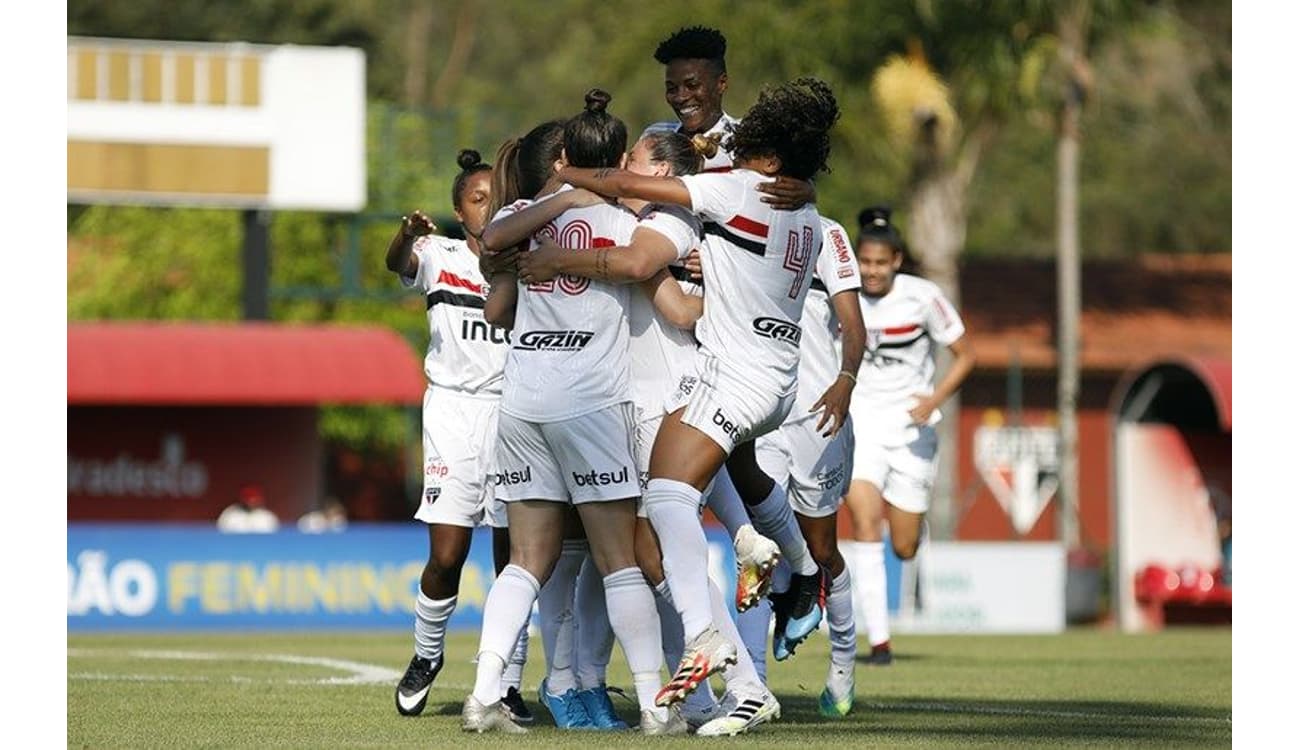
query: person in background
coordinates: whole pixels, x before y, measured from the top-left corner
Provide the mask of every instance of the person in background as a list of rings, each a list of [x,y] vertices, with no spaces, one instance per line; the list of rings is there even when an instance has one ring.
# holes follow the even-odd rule
[[[216,522],[219,531],[231,533],[268,533],[277,531],[280,524],[278,517],[265,506],[265,497],[261,487],[254,484],[246,484],[240,488],[237,501],[223,510]]]

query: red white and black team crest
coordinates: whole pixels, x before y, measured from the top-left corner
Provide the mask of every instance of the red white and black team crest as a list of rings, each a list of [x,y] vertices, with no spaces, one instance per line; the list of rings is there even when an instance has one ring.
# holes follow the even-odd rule
[[[979,473],[1009,517],[1016,532],[1022,536],[1031,530],[1059,488],[1059,435],[1054,427],[1004,427],[982,426],[976,429],[974,437],[974,460]]]

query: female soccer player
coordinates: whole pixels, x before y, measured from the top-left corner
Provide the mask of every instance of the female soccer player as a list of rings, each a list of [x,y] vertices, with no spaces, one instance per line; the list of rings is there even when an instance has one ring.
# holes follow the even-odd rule
[[[860,302],[867,333],[867,351],[852,401],[852,413],[856,429],[852,480],[846,502],[854,521],[854,537],[857,541],[854,595],[865,614],[873,661],[886,664],[890,653],[881,521],[887,519],[893,550],[903,560],[915,557],[937,467],[937,437],[934,425],[942,418],[938,407],[955,392],[974,366],[974,356],[965,339],[963,321],[937,285],[920,277],[899,272],[905,253],[903,240],[891,222],[889,208],[870,207],[859,214],[861,230],[856,253],[864,284]],[[935,386],[935,347],[946,345],[954,356],[951,366]]]
[[[602,575],[611,626],[628,660],[641,710],[641,731],[646,734],[681,734],[687,728],[678,713],[655,706],[662,663],[659,623],[652,594],[638,568],[631,548],[639,493],[634,454],[634,426],[628,379],[627,287],[563,276],[548,283],[520,285],[506,296],[515,297],[512,343],[507,359],[499,434],[500,490],[516,533],[511,536],[511,562],[496,580],[486,600],[474,691],[465,700],[462,727],[468,731],[522,732],[498,702],[501,674],[513,643],[560,554],[566,505],[576,505],[588,538],[594,563]],[[610,95],[592,89],[584,111],[565,123],[564,158],[571,165],[598,168],[622,166],[626,144],[626,126],[605,111]],[[620,206],[604,203],[567,211],[555,221],[555,238],[568,247],[627,245],[636,224],[635,216]]]
[[[806,180],[824,168],[829,151],[829,130],[840,113],[830,88],[816,79],[800,79],[765,91],[735,130],[730,143],[737,168],[729,172],[678,177],[647,177],[623,171],[564,168],[560,175],[566,182],[601,194],[685,206],[704,217],[706,237],[701,258],[706,282],[704,315],[695,332],[700,343],[694,373],[682,381],[655,440],[643,504],[663,545],[663,565],[675,604],[682,617],[687,648],[676,674],[657,699],[662,705],[676,702],[735,657],[735,646],[713,627],[707,589],[707,546],[698,515],[702,491],[725,462],[761,533],[777,541],[794,570],[785,636],[792,645],[801,642],[820,624],[825,575],[809,554],[782,489],[757,467],[752,440],[780,425],[794,402],[801,311],[821,242],[821,220],[813,206],[781,212],[761,201],[756,186],[779,173]],[[608,258],[608,249],[596,249],[596,256]]]
[[[430,687],[443,664],[446,626],[456,606],[460,575],[469,551],[473,528],[481,522],[494,526],[494,541],[508,543],[504,514],[494,496],[496,431],[507,340],[504,331],[488,324],[482,315],[488,289],[479,269],[480,242],[491,194],[491,166],[482,162],[478,151],[462,150],[456,159],[461,170],[452,185],[452,206],[468,239],[461,241],[433,235],[433,223],[419,210],[404,218],[387,251],[386,264],[406,286],[418,286],[426,295],[431,340],[424,367],[428,380],[423,409],[424,492],[415,517],[428,525],[429,553],[416,602],[415,653],[395,692],[396,709],[404,716],[419,715],[426,704]],[[531,719],[519,693],[517,679],[503,695],[503,702],[522,722]],[[526,632],[517,647],[526,652]]]

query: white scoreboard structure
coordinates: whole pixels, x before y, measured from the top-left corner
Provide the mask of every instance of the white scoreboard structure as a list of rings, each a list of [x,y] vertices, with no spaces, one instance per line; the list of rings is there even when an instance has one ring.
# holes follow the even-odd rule
[[[68,37],[67,196],[69,203],[172,205],[357,212],[366,204],[365,121],[365,53],[355,48],[235,43],[192,43]]]

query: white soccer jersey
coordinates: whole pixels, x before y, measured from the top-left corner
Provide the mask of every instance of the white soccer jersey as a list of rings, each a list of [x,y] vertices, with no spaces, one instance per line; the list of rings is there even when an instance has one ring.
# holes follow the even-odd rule
[[[830,304],[830,298],[841,292],[861,288],[860,268],[850,248],[847,234],[841,224],[822,216],[823,245],[814,268],[814,275],[804,306],[800,323],[802,330],[798,376],[799,387],[796,401],[790,417],[795,418],[806,414],[808,410],[834,381],[840,373],[840,356],[836,342],[840,324]]]
[[[709,136],[717,135],[721,136],[720,147],[714,156],[706,158],[701,172],[725,171],[733,165],[733,157],[731,152],[725,147],[733,130],[740,120],[730,116],[724,112],[719,120],[707,131],[702,135]],[[679,120],[653,123],[642,132],[663,131],[680,132],[681,124]]]
[[[631,294],[628,315],[630,338],[631,382],[632,399],[645,418],[664,413],[666,395],[678,385],[682,377],[692,373],[696,344],[692,331],[682,329],[663,319],[648,296],[638,290]],[[690,281],[680,261],[699,245],[703,237],[702,223],[697,216],[684,207],[650,204],[641,213],[637,228],[652,230],[666,237],[678,249],[678,261],[668,267],[685,291],[695,294],[699,287]]]
[[[701,254],[705,285],[705,312],[695,331],[702,353],[716,357],[720,365],[758,387],[782,396],[795,391],[801,333],[799,322],[823,239],[820,217],[812,204],[793,211],[776,210],[761,200],[757,185],[770,179],[752,170],[737,169],[725,172],[680,177],[689,192],[693,209],[705,220],[705,239]]]
[[[906,274],[896,274],[890,292],[880,297],[859,296],[867,337],[866,352],[853,397],[853,411],[860,441],[868,434],[891,445],[909,442],[919,434],[907,413],[915,404],[914,395],[933,393],[936,345],[946,346],[960,338],[965,330],[962,319],[934,282]],[[942,418],[937,408],[929,418],[932,426]]]
[[[566,275],[537,284],[519,284],[511,347],[506,358],[502,411],[525,421],[554,422],[585,414],[630,399],[627,308],[631,287]],[[636,226],[636,215],[619,206],[604,203],[567,211],[537,232],[568,248],[626,247]]]
[[[509,340],[506,331],[488,324],[484,319],[483,311],[489,288],[479,269],[478,260],[465,241],[430,235],[417,238],[413,248],[419,262],[416,277],[400,276],[403,285],[420,289],[425,293],[430,333],[430,339],[425,361],[425,374],[431,385],[471,396],[499,397],[502,391],[502,375]]]

